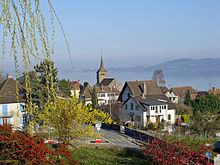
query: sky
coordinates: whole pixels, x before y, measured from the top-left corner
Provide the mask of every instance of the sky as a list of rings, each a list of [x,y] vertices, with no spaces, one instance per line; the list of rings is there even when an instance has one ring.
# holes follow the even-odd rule
[[[209,1],[205,0],[117,0],[54,0],[52,3],[60,20],[61,20],[70,47],[73,64],[76,68],[98,67],[100,62],[101,50],[106,68],[117,67],[122,67],[157,64],[169,60],[184,58],[197,58],[220,57],[220,0],[214,0]],[[55,49],[54,61],[57,65],[65,67],[71,66],[63,36],[57,21],[56,22]],[[42,1],[43,5],[47,3]]]

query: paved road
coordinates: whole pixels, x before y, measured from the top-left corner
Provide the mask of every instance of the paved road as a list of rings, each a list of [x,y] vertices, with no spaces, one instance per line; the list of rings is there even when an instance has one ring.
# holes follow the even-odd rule
[[[104,135],[103,134],[102,139],[106,140],[111,144],[119,147],[128,148],[138,149],[139,147],[140,146],[136,143],[135,139],[129,137],[123,134],[122,134],[119,132],[109,129],[103,129],[102,127],[101,131]]]

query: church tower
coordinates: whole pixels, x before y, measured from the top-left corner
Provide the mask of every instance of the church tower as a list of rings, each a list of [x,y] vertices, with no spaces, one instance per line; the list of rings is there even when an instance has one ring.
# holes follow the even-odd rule
[[[97,84],[99,84],[103,79],[108,78],[108,73],[106,69],[105,70],[103,62],[103,58],[101,55],[101,61],[99,70],[97,72]]]

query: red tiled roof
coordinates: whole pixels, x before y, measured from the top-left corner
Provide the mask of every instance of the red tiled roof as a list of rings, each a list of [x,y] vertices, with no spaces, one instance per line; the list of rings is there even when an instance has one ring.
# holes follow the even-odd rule
[[[71,90],[79,90],[83,87],[82,86],[79,81],[72,81],[71,84]]]
[[[190,86],[186,86],[182,87],[174,87],[170,89],[173,90],[178,96],[183,97],[184,97],[185,99],[186,95],[187,90],[189,90],[191,95],[193,94],[197,94],[197,91]]]

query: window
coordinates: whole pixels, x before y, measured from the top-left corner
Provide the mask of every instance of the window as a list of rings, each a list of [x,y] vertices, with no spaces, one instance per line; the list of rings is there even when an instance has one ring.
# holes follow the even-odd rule
[[[168,120],[171,120],[171,114],[168,114]]]
[[[159,107],[155,106],[156,110],[155,113],[158,113],[158,108]]]
[[[135,105],[135,109],[138,110],[139,110],[139,106],[137,105]]]
[[[110,95],[111,94],[108,94],[108,98]]]
[[[3,122],[3,124],[11,124],[11,118],[2,118]]]
[[[138,122],[142,121],[141,120],[141,116],[135,116],[135,120]]]
[[[127,104],[125,104],[125,108],[127,111]]]
[[[130,93],[127,93],[127,96],[130,97]]]
[[[175,99],[175,97],[173,97],[173,102]]]
[[[133,110],[133,103],[130,103],[130,109]]]
[[[100,94],[100,97],[105,97],[105,94]]]

